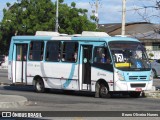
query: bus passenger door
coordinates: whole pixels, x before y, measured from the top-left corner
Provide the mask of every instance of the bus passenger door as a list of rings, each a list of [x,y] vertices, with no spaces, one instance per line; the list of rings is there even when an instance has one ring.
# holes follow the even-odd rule
[[[86,90],[90,91],[91,89],[91,66],[92,52],[92,46],[90,45],[84,45],[80,48],[82,48],[81,50],[81,54],[82,56],[81,61],[82,65],[80,69],[81,69],[80,71],[82,76],[81,78],[82,82],[82,86],[81,88],[82,90]]]
[[[16,44],[16,48],[15,53],[16,51],[16,55],[15,62],[16,60],[15,65],[15,83],[21,83],[19,84],[24,83],[25,85],[26,81],[26,64],[27,54],[28,48],[28,44]]]

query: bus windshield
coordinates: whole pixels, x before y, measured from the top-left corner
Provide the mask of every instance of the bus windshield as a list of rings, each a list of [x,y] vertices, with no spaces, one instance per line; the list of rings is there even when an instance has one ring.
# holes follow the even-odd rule
[[[109,45],[111,52],[113,60],[113,63],[116,68],[122,70],[129,70],[127,71],[134,70],[132,71],[137,70],[150,70],[150,64],[148,60],[147,55],[144,48],[141,43],[137,42],[125,42],[115,41],[117,42],[113,41],[115,42],[110,42]]]

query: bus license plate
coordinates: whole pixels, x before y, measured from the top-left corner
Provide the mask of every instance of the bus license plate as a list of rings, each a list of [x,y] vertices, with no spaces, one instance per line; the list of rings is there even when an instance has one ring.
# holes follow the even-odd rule
[[[142,88],[136,88],[135,91],[142,91]]]

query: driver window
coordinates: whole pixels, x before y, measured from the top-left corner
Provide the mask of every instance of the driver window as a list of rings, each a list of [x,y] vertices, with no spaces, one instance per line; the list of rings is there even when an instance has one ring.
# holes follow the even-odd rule
[[[110,64],[111,63],[111,59],[108,49],[104,47],[95,47],[94,52],[94,63],[99,63],[103,64],[107,63]]]

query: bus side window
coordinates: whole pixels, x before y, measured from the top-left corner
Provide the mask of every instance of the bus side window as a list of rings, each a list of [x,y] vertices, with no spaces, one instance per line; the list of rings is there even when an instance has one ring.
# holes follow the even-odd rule
[[[33,46],[33,42],[31,42],[29,48],[29,60],[32,60],[33,56],[32,55]]]
[[[17,44],[16,47],[16,61],[25,61],[28,59],[26,59],[28,48],[28,44]]]
[[[17,51],[16,54],[16,59],[17,61],[21,61],[22,59],[22,55],[21,50],[22,52],[22,46],[21,45],[17,45],[16,50]]]
[[[76,42],[64,42],[63,46],[63,50],[62,61],[67,62],[77,62],[78,52],[78,43]]]
[[[22,56],[23,61],[26,61],[27,59],[27,55],[28,45],[27,44],[22,46],[24,47],[22,48],[23,50],[23,58]]]
[[[30,44],[29,60],[36,61],[42,61],[43,59],[44,46],[44,42],[40,41],[32,41]]]
[[[94,63],[103,63],[110,64],[111,63],[111,59],[108,49],[105,47],[95,47],[94,52]]]
[[[59,61],[60,61],[60,52],[61,54],[60,48],[61,42],[57,41],[50,41],[48,42],[47,43],[46,52],[46,56],[45,60],[48,61],[56,61],[54,62]]]

